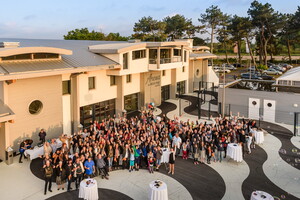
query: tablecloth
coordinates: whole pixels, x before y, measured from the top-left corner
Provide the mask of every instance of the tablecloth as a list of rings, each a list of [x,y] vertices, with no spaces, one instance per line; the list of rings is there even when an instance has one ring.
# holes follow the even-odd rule
[[[44,146],[38,147],[39,146],[35,146],[33,149],[29,149],[25,150],[24,155],[27,156],[25,157],[30,156],[30,160],[32,160],[44,155]],[[58,138],[55,145],[51,145],[50,143],[51,148],[52,147],[54,146],[57,148],[55,149],[60,148],[62,147],[62,143]]]
[[[99,199],[98,192],[97,181],[94,179],[83,179],[85,180],[81,181],[79,191],[79,198],[82,198],[86,200],[97,200]],[[85,183],[90,180],[91,182],[93,182],[88,185]]]
[[[44,155],[44,148],[43,146],[41,147],[36,146],[36,147],[33,148],[35,149],[31,149],[25,150],[24,154],[26,157],[29,156],[31,160],[38,158],[40,156]]]
[[[229,145],[228,143],[227,150],[227,156],[228,156],[234,160],[238,162],[242,162],[243,160],[242,151],[242,147],[240,145],[232,143],[230,143]]]
[[[274,198],[269,194],[265,192],[261,191],[255,191],[253,192],[252,192],[251,196],[251,200],[274,200]]]
[[[262,144],[264,141],[264,133],[261,131],[253,131],[255,139],[255,143],[258,144]]]
[[[163,154],[161,158],[161,163],[169,163],[169,156],[171,152],[171,150],[170,152],[168,148],[164,148],[162,149],[163,153]]]
[[[166,183],[165,183],[161,181],[162,182],[162,186],[161,184],[158,188],[154,185],[156,184],[155,181],[153,181],[148,185],[150,186],[149,189],[149,199],[152,200],[168,200],[168,194],[167,187]]]

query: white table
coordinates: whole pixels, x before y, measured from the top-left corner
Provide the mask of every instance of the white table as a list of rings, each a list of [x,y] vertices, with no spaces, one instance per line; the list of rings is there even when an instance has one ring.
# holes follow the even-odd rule
[[[251,198],[250,200],[274,200],[274,198],[269,194],[265,192],[261,191],[254,191],[253,193],[252,191]]]
[[[43,155],[44,155],[44,149],[43,145],[42,147],[35,146],[34,149],[29,149],[25,150],[24,154],[27,158],[28,155],[30,158],[30,160],[36,159],[37,158]]]
[[[149,200],[168,200],[168,194],[167,187],[166,183],[165,183],[161,181],[162,183],[163,184],[158,187],[156,187],[155,184],[156,184],[155,181],[153,181],[148,185],[150,186],[149,191]]]
[[[163,152],[161,159],[161,163],[169,163],[169,156],[171,152],[168,148],[162,148],[162,152]]]
[[[85,180],[81,181],[79,191],[79,198],[82,198],[86,200],[97,200],[99,199],[98,192],[97,181],[94,179],[83,179]],[[88,185],[85,183],[90,180],[93,182]]]
[[[253,131],[255,139],[255,143],[258,144],[262,144],[264,141],[264,133],[261,131]]]
[[[239,144],[231,143],[229,145],[228,143],[227,150],[227,156],[228,156],[234,160],[238,162],[242,162],[243,161],[242,148]]]

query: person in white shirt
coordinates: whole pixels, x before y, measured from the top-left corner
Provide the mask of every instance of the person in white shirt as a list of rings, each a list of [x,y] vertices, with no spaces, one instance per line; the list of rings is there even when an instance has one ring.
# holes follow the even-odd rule
[[[181,142],[182,144],[182,139],[180,138],[178,133],[177,132],[173,138],[172,146],[174,149],[176,153],[175,155],[178,156],[180,152]]]

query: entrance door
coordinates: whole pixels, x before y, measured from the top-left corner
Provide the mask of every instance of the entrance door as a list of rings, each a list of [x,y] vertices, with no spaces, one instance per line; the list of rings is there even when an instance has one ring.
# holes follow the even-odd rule
[[[166,99],[170,99],[170,85],[165,85],[167,86],[162,86],[161,89],[161,100],[162,102],[168,100]]]
[[[259,118],[260,101],[260,99],[254,98],[249,98],[248,111],[248,118],[250,119],[254,119],[258,120]]]
[[[271,122],[275,122],[275,116],[276,102],[273,100],[264,100],[263,116],[263,120],[266,121]]]

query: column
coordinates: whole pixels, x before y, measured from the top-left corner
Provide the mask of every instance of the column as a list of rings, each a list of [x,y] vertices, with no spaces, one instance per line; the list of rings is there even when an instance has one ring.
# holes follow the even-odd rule
[[[126,75],[122,76],[116,76],[117,93],[116,106],[116,115],[117,117],[119,113],[121,116],[124,109],[124,83]]]
[[[70,99],[71,105],[71,129],[72,133],[71,134],[78,131],[78,126],[80,123],[80,89],[79,91],[80,74],[72,74],[70,78],[71,82],[71,101]]]
[[[160,47],[158,47],[157,50],[157,69],[160,69]]]
[[[171,79],[170,94],[170,99],[175,99],[176,97],[177,84],[176,79],[176,67],[175,69],[171,69]]]

